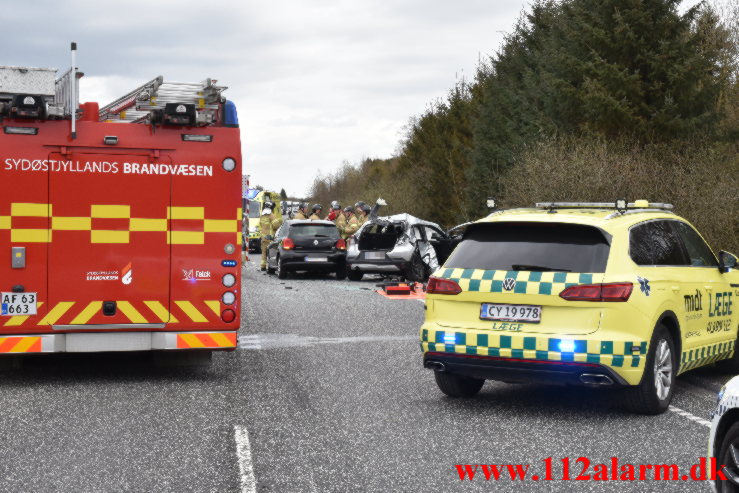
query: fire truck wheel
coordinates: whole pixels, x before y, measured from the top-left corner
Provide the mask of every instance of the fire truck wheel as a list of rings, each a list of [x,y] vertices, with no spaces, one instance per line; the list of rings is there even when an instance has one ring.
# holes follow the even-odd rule
[[[212,359],[212,351],[208,350],[182,350],[180,351],[163,351],[154,353],[154,361],[156,366],[167,367],[201,367],[210,366]]]
[[[279,279],[286,279],[287,277],[287,270],[284,264],[283,264],[280,256],[278,256],[277,259],[277,275]]]

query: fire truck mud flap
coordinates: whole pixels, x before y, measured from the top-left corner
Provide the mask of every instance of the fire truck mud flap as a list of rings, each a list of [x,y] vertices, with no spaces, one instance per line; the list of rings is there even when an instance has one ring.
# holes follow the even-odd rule
[[[68,353],[167,350],[234,350],[237,346],[237,336],[236,332],[214,331],[205,332],[132,332],[44,334],[37,335],[7,336],[0,337],[0,356],[39,353]]]

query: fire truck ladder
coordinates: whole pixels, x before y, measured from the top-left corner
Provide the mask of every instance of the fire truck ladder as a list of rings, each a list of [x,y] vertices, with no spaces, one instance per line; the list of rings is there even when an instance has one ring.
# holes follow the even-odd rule
[[[99,117],[101,121],[136,123],[159,123],[165,118],[176,113],[189,113],[194,115],[194,123],[198,125],[208,125],[216,121],[217,114],[224,99],[221,94],[228,87],[216,85],[217,81],[209,78],[199,83],[192,83],[164,81],[163,76],[159,76],[99,109]]]

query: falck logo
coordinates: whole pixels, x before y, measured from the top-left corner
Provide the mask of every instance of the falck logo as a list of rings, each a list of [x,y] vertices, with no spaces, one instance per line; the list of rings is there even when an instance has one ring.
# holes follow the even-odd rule
[[[132,282],[132,263],[129,263],[121,272],[121,282],[125,285],[130,285]]]
[[[188,270],[184,269],[182,270],[183,274],[183,280],[194,280],[194,269],[192,269]]]
[[[516,284],[516,280],[513,278],[509,277],[504,279],[503,284],[503,289],[506,291],[511,291],[515,288]]]

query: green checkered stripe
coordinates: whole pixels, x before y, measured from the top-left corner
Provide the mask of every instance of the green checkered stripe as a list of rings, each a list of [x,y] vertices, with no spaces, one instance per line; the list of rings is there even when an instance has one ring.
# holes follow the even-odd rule
[[[713,363],[720,360],[731,358],[734,355],[735,341],[727,341],[720,343],[712,344],[684,351],[682,353],[679,373],[685,372],[695,368]]]
[[[647,341],[620,341],[589,339],[576,339],[501,333],[486,331],[463,331],[424,329],[421,332],[421,348],[423,352],[441,352],[481,356],[504,357],[522,359],[590,363],[600,364],[618,368],[642,368],[647,350]],[[560,350],[560,344],[564,339],[573,345],[573,352],[564,352]],[[638,352],[634,352],[634,347],[638,347]]]
[[[474,292],[508,293],[527,294],[558,295],[563,290],[569,287],[580,284],[592,284],[594,274],[588,273],[521,271],[491,270],[451,268],[443,268],[436,272],[434,276],[456,281],[464,291]],[[507,278],[512,278],[516,280],[516,285],[512,291],[504,291],[502,282]]]

